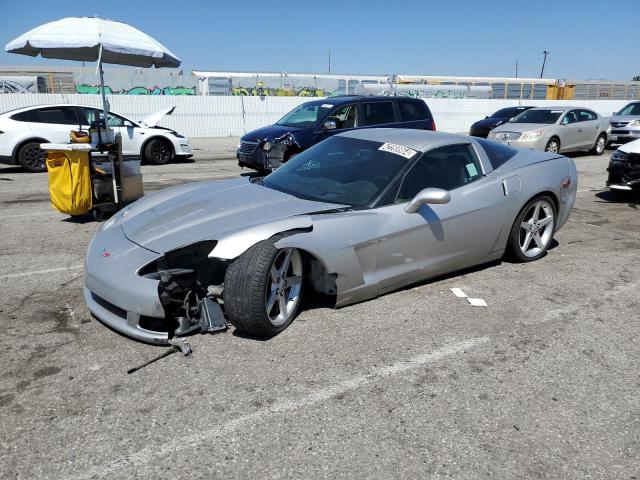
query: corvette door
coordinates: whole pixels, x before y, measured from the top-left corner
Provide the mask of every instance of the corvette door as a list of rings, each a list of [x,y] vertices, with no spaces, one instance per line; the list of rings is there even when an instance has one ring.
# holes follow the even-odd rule
[[[424,154],[402,180],[395,203],[379,209],[385,235],[379,238],[377,256],[377,275],[381,293],[433,276],[483,262],[489,259],[490,255],[504,247],[496,244],[502,229],[511,227],[504,222],[504,195],[499,178],[485,177],[474,149],[469,143],[438,148]],[[447,204],[424,205],[414,214],[405,213],[405,206],[419,191],[428,187],[441,188],[450,191],[451,199]]]

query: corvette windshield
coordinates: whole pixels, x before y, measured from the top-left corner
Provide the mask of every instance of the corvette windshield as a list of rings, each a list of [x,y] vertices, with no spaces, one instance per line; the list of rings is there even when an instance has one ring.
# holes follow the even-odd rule
[[[522,123],[545,124],[554,124],[558,119],[563,112],[562,110],[541,110],[531,109],[533,110],[528,110],[520,114],[515,119],[511,120],[511,123]]]
[[[382,192],[403,168],[418,152],[402,146],[352,138],[335,136],[328,139],[299,154],[262,180],[262,185],[303,199],[361,207],[371,204]]]

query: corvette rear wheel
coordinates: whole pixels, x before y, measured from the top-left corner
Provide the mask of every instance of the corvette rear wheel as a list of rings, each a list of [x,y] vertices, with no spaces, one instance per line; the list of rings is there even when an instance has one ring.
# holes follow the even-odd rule
[[[239,330],[260,337],[271,337],[283,331],[293,320],[298,310],[301,299],[303,272],[304,265],[299,251],[294,248],[277,249],[274,244],[283,237],[276,236],[255,245],[245,252],[228,267],[225,276],[223,296],[226,318]]]
[[[515,221],[510,234],[508,248],[509,252],[514,259],[521,262],[528,262],[536,260],[545,255],[554,236],[556,223],[556,209],[553,201],[548,195],[532,199],[521,211]]]

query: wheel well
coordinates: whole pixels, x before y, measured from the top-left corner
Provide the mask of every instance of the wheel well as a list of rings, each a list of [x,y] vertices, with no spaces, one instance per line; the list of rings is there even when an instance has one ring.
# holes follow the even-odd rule
[[[298,248],[306,268],[305,282],[309,285],[318,293],[335,297],[337,293],[336,278],[336,274],[330,274],[324,264],[320,259],[310,252],[300,248]]]
[[[141,159],[144,159],[144,152],[147,146],[151,141],[155,140],[159,140],[168,145],[171,151],[171,153],[172,159],[175,155],[175,150],[173,145],[171,141],[164,137],[159,135],[156,135],[145,140],[141,147],[140,156]]]
[[[557,141],[559,146],[561,145],[561,143],[560,139],[557,135],[553,135],[549,138],[549,142],[550,141],[554,139]]]
[[[34,142],[46,143],[49,141],[48,140],[41,138],[37,137],[35,138],[31,138],[23,141],[14,147],[13,154],[12,153],[13,158],[16,163],[18,162],[18,158],[17,157],[19,152],[26,144]]]
[[[553,192],[549,191],[544,191],[535,195],[528,199],[525,203],[522,208],[528,204],[530,202],[535,199],[543,196],[547,196],[551,198],[554,204],[557,213],[559,209],[559,200],[555,194]]]

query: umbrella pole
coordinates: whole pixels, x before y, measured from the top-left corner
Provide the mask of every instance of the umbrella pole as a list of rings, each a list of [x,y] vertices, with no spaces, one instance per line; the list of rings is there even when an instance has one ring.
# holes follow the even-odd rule
[[[108,104],[105,93],[104,75],[102,61],[100,58],[99,63],[99,69],[102,101],[103,103],[103,114],[105,121],[105,131],[108,137],[109,128],[108,117]],[[109,156],[112,174],[112,182],[114,198],[115,203],[119,205],[119,201],[117,185],[116,178],[116,172],[113,157],[113,153],[110,151]]]

